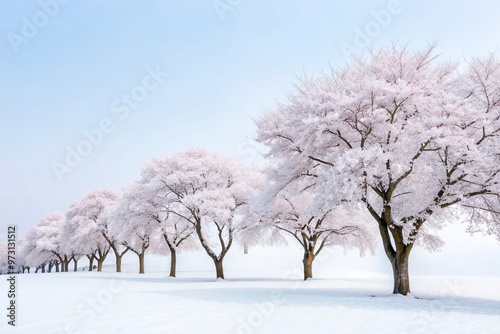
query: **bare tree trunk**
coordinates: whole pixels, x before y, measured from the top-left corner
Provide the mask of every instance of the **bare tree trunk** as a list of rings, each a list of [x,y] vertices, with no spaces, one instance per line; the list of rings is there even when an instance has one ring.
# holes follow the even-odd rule
[[[116,272],[121,272],[122,256],[124,255],[119,255],[116,251],[115,253],[115,258]]]
[[[169,249],[170,253],[170,272],[169,277],[176,277],[176,273],[177,253],[177,249],[180,245],[190,234],[186,236],[179,240],[174,241],[176,242],[171,242],[166,234],[163,234],[164,239]]]
[[[99,248],[97,252],[99,256],[98,258],[96,255],[97,263],[98,261],[97,267],[97,271],[100,272],[102,271],[103,264],[106,258],[110,248],[107,248],[109,249],[103,251],[100,249]]]
[[[145,253],[147,249],[149,246],[149,240],[145,240],[143,244],[140,252],[133,249],[134,248],[128,248],[137,255],[139,259],[139,274],[144,274],[145,272],[145,267],[144,263],[145,257]]]
[[[61,271],[64,272],[68,272],[69,270],[69,266],[70,258],[69,260],[65,254],[63,261],[61,261]]]
[[[198,216],[196,219],[195,230],[198,237],[202,246],[206,252],[213,261],[215,265],[216,269],[216,278],[224,279],[223,263],[223,259],[229,250],[232,244],[233,238],[233,232],[229,227],[228,231],[228,240],[226,244],[223,238],[223,231],[224,227],[220,227],[216,224],[218,231],[218,236],[221,248],[219,256],[217,256],[211,248],[210,248],[205,240],[201,227],[201,220]]]
[[[216,278],[219,278],[224,279],[223,261],[223,259],[219,259],[221,260],[214,260],[214,262],[216,269]]]
[[[170,251],[170,272],[169,276],[172,277],[176,277],[176,250],[175,248],[171,248]]]
[[[171,255],[170,268],[170,272],[169,276],[172,277],[176,277],[176,258],[177,258],[176,254],[176,250],[174,249],[172,250],[171,251]]]
[[[385,222],[387,220],[381,220],[379,223],[379,229],[382,239],[385,252],[393,268],[393,280],[394,278],[393,294],[407,295],[411,293],[409,275],[409,256],[414,244],[413,243],[405,244],[403,241],[403,235],[401,226],[392,225],[390,230]],[[391,238],[391,234],[394,241],[395,247],[393,245]],[[418,224],[421,226],[422,222]]]
[[[144,268],[144,264],[145,252],[138,254],[139,260],[139,274],[144,274],[145,272]]]
[[[92,271],[93,269],[93,264],[95,257],[95,255],[93,254],[89,256],[88,254],[87,256],[89,260],[89,270],[87,271]]]
[[[304,276],[304,280],[306,280],[313,277],[312,265],[315,258],[315,256],[314,251],[309,251],[305,250],[304,253],[303,261]]]
[[[115,254],[115,258],[116,272],[121,272],[122,262],[122,258],[124,255],[130,248],[127,247],[121,254],[118,252],[116,248],[113,248]]]
[[[97,270],[98,272],[102,272],[103,263],[105,259],[105,257],[102,257],[98,259],[97,264]]]
[[[77,272],[77,267],[78,261],[74,256],[73,258],[74,266],[73,271],[76,272]]]
[[[106,234],[107,233],[102,232],[102,234],[105,239],[108,243],[110,247],[113,251],[115,255],[115,258],[116,272],[121,272],[121,264],[123,255],[130,249],[128,247],[120,254],[118,250],[118,248],[115,244]]]
[[[53,261],[50,261],[48,264],[48,273],[51,273],[52,269],[54,265]],[[42,267],[44,270],[45,265],[43,265]],[[42,270],[42,273],[46,271]]]
[[[60,262],[56,262],[55,265],[56,272],[60,272],[59,263]]]
[[[410,292],[409,267],[409,257],[410,251],[407,251],[405,246],[403,250],[397,249],[396,252],[396,256],[391,260],[391,264],[393,269],[394,284],[393,293],[396,294],[408,295]]]

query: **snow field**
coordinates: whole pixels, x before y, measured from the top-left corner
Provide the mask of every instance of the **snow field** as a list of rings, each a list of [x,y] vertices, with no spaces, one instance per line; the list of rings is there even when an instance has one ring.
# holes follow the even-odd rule
[[[108,259],[103,272],[78,272],[26,275],[20,275],[18,279],[18,326],[14,331],[2,321],[1,332],[30,333],[274,333],[500,333],[500,291],[496,288],[500,283],[500,277],[442,276],[429,276],[413,275],[412,280],[412,292],[417,298],[391,295],[392,277],[375,271],[365,271],[348,266],[334,267],[335,257],[317,263],[316,278],[304,282],[297,253],[286,248],[274,249],[250,249],[250,254],[244,256],[236,248],[226,261],[226,280],[216,280],[210,259],[202,252],[183,253],[179,257],[178,278],[167,278],[168,256],[147,256],[145,275],[137,275],[137,258],[128,255],[124,260],[124,274],[113,273],[113,256]]]

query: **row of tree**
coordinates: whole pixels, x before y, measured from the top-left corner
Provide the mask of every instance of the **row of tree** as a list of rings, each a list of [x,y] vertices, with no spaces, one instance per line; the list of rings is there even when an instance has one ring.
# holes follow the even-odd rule
[[[54,212],[43,218],[23,239],[20,247],[21,265],[51,270],[53,265],[57,271],[68,271],[71,260],[76,271],[78,259],[88,257],[90,271],[97,261],[97,271],[101,271],[104,260],[112,249],[116,260],[116,271],[121,273],[121,261],[124,254],[130,250],[139,257],[139,273],[144,273],[144,258],[147,250],[158,253],[168,252],[170,256],[170,276],[176,277],[177,252],[201,247],[214,262],[217,278],[224,278],[223,261],[237,235],[242,242],[276,242],[280,237],[273,230],[285,232],[294,236],[304,249],[304,279],[312,277],[312,264],[315,257],[326,245],[340,245],[345,248],[358,247],[363,253],[366,248],[373,249],[373,237],[360,222],[344,224],[338,219],[339,209],[316,214],[311,211],[313,194],[310,190],[294,196],[283,195],[264,211],[258,213],[253,202],[265,186],[265,179],[259,171],[239,165],[235,162],[199,149],[191,149],[173,156],[154,159],[143,168],[140,179],[125,187],[121,193],[106,189],[93,190],[71,205],[66,213]]]
[[[355,58],[347,65],[317,77],[303,78],[282,104],[257,119],[257,141],[268,147],[266,167],[261,171],[242,166],[213,154],[194,149],[168,157],[154,159],[144,167],[139,180],[124,188],[120,194],[107,190],[94,190],[71,206],[65,214],[55,213],[46,217],[30,232],[25,241],[26,263],[39,264],[57,260],[67,270],[69,261],[85,256],[98,262],[98,271],[110,249],[115,253],[117,270],[124,253],[131,250],[139,256],[140,272],[144,272],[144,255],[148,247],[159,251],[164,244],[171,255],[171,276],[175,276],[177,250],[201,247],[214,262],[217,277],[224,278],[223,261],[236,236],[246,242],[271,242],[281,233],[290,236],[304,247],[304,280],[312,276],[312,261],[325,246],[340,245],[346,248],[373,249],[374,233],[378,233],[394,275],[394,294],[410,294],[408,264],[410,253],[417,242],[433,250],[443,244],[433,231],[464,213],[468,214],[470,232],[485,231],[500,236],[500,62],[493,55],[483,58],[473,58],[464,65],[436,61],[434,45],[415,51],[394,45],[389,48],[373,51],[366,57]]]

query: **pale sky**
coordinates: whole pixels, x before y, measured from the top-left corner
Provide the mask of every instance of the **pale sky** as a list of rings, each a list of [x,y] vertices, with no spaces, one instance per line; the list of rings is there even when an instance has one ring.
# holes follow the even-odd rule
[[[260,159],[251,141],[255,131],[251,118],[274,106],[292,86],[298,75],[316,73],[346,62],[347,50],[362,48],[364,43],[374,46],[388,45],[395,40],[417,48],[436,41],[443,60],[463,60],[472,55],[484,55],[498,50],[500,43],[500,3],[496,1],[438,1],[420,0],[380,1],[206,0],[191,1],[65,0],[16,1],[0,0],[0,78],[1,124],[0,209],[4,226],[13,222],[19,226],[21,235],[48,213],[58,210],[65,211],[70,204],[92,188],[107,187],[117,189],[139,177],[141,167],[153,157],[170,154],[194,145],[226,155],[247,164],[258,163]],[[53,166],[67,165],[68,149],[85,152],[86,156],[57,174]],[[89,146],[84,133],[101,127],[108,131]],[[5,227],[0,232],[0,236],[5,237]]]

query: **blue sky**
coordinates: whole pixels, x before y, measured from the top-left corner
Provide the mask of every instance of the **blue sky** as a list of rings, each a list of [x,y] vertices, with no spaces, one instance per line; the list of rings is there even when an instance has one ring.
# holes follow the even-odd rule
[[[0,208],[4,224],[16,223],[22,235],[44,215],[56,210],[65,210],[71,202],[81,197],[87,190],[98,187],[119,188],[139,176],[141,166],[153,157],[173,153],[191,146],[199,146],[250,164],[260,161],[251,140],[255,130],[251,119],[283,98],[298,75],[315,73],[346,62],[345,46],[358,47],[360,38],[374,46],[387,45],[393,41],[410,42],[410,47],[415,48],[437,41],[443,59],[462,60],[472,55],[483,55],[500,48],[499,2],[493,1],[358,1],[212,0],[186,1],[68,0],[14,1],[0,0],[0,106],[1,123]],[[54,170],[54,162],[65,164],[68,147],[75,149],[86,139],[83,132],[95,129],[107,118],[113,127],[75,168],[58,178]],[[144,91],[143,82],[154,68],[168,74],[122,119],[112,105],[121,101],[123,94]],[[26,37],[26,24],[33,24],[38,31]],[[13,42],[13,35],[22,38],[22,44]],[[218,14],[216,7],[230,9]],[[382,12],[390,15],[377,20]]]

